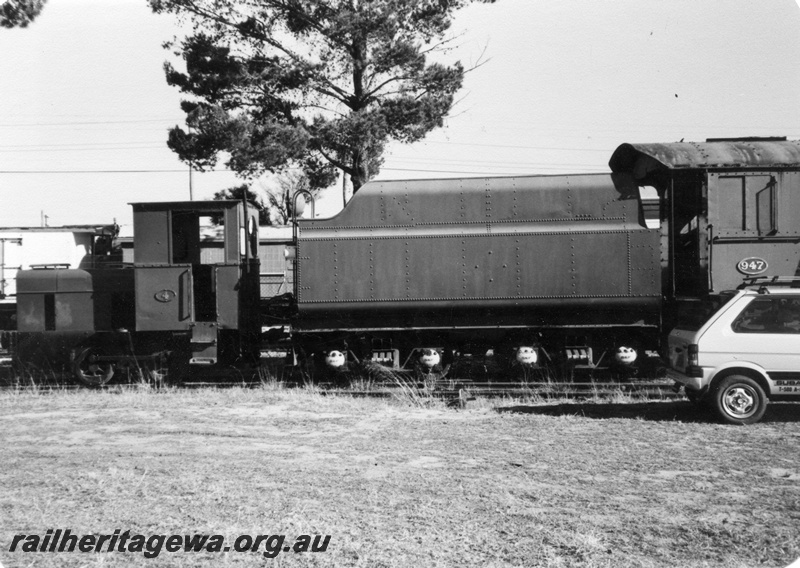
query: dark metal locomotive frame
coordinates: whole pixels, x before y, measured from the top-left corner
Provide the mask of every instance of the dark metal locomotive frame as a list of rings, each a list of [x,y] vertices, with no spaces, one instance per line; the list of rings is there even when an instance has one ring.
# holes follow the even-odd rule
[[[590,330],[610,348],[612,339],[658,332],[660,299],[659,231],[640,225],[635,189],[624,176],[585,175],[575,176],[379,182],[366,185],[340,214],[330,219],[298,221],[296,295],[299,316],[293,323],[293,333],[304,350],[346,349],[359,358],[370,358],[372,351],[398,350],[392,367],[399,367],[411,350],[437,349],[445,362],[453,352],[511,351],[527,345],[554,351],[556,343],[573,346],[588,365],[592,347],[585,337]]]
[[[338,349],[355,358],[379,358],[395,367],[403,366],[408,354],[436,348],[445,360],[449,353],[496,351],[513,364],[525,360],[512,355],[521,349],[538,351],[539,359],[592,368],[602,365],[629,366],[628,354],[656,354],[665,335],[680,319],[704,317],[721,302],[720,292],[736,288],[753,270],[741,264],[748,259],[764,274],[799,275],[800,269],[800,143],[779,138],[748,138],[690,143],[621,145],[610,159],[611,174],[375,182],[366,185],[340,214],[330,219],[297,221],[296,317],[292,323],[294,343],[308,354]]]
[[[62,362],[87,383],[102,383],[118,368],[141,369],[155,377],[184,375],[190,366],[215,367],[254,363],[265,340],[287,349],[293,362],[342,368],[358,360],[396,369],[414,367],[441,372],[461,356],[488,353],[516,368],[558,364],[592,369],[613,366],[635,372],[679,319],[702,317],[720,301],[720,293],[737,287],[748,274],[800,275],[800,142],[779,139],[736,139],[692,143],[620,145],[610,159],[611,174],[372,182],[364,186],[338,215],[328,219],[296,219],[291,250],[295,265],[295,293],[275,298],[259,298],[256,211],[240,202],[187,202],[134,204],[134,266],[80,270],[36,270],[19,273],[17,355],[19,362]],[[224,259],[210,264],[201,261],[200,219],[213,216],[223,221]]]
[[[108,266],[86,269],[53,269],[21,271],[18,276],[16,359],[23,365],[49,366],[54,369],[68,367],[77,378],[88,384],[104,384],[122,369],[159,381],[169,378],[177,381],[188,372],[189,366],[224,366],[257,362],[260,327],[258,311],[259,279],[257,210],[236,200],[207,202],[133,203],[135,248],[133,266]],[[201,253],[201,227],[203,218],[222,224],[223,254],[219,261],[205,262]]]

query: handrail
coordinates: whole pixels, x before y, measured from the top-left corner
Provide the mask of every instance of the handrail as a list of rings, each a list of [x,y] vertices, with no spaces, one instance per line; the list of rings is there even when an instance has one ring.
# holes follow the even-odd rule
[[[296,191],[292,198],[292,211],[293,241],[297,243],[297,234],[298,230],[297,202],[299,196],[304,195],[309,199],[307,199],[311,206],[311,218],[315,218],[315,200],[313,195],[309,190],[301,189]]]

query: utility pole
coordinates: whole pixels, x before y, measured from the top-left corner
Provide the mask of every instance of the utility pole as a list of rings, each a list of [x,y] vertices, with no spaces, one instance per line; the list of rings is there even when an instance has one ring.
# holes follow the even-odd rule
[[[190,201],[193,201],[193,166],[191,161],[189,161],[189,193]],[[187,125],[188,131],[191,136],[192,133],[192,127],[189,125]]]

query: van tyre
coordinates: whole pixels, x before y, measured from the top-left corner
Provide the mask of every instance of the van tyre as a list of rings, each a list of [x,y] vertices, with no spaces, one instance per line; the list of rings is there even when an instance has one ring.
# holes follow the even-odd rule
[[[714,408],[721,419],[726,423],[738,425],[746,425],[758,422],[764,415],[768,401],[765,393],[761,386],[752,378],[742,375],[731,375],[722,379],[714,393],[713,400]]]

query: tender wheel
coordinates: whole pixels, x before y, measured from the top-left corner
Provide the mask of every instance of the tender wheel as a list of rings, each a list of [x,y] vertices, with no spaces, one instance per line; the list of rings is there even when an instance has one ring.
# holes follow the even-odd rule
[[[716,390],[713,399],[715,409],[722,420],[731,424],[744,425],[756,423],[762,418],[766,410],[767,398],[763,390],[754,379],[741,375],[732,375],[723,379]]]
[[[333,368],[326,368],[324,376],[326,382],[330,382],[336,387],[343,388],[351,385],[353,378],[353,374],[349,364],[342,365],[344,366]]]
[[[103,362],[97,361],[98,353],[93,347],[87,347],[78,352],[73,362],[72,367],[73,375],[84,384],[88,386],[100,386],[104,385],[110,381],[114,374],[114,365],[110,362]]]
[[[414,368],[415,377],[418,382],[422,382],[426,388],[432,389],[435,388],[437,382],[446,378],[449,372],[450,368],[449,364],[443,367],[438,365],[432,368],[426,366],[418,363]]]
[[[531,364],[513,364],[510,369],[508,375],[513,381],[522,383],[539,382],[543,381],[546,373],[542,367]]]

